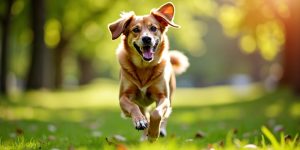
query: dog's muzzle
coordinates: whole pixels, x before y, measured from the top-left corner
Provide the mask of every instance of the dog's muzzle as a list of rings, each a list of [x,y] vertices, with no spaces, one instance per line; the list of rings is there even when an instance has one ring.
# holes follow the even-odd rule
[[[149,43],[145,42],[142,43],[146,43],[148,44],[143,44],[143,46],[139,47],[141,46],[139,46],[134,42],[133,44],[135,48],[142,57],[143,59],[144,60],[149,62],[153,60],[155,51],[156,51],[159,41],[160,40],[156,40],[155,44],[152,47],[152,44],[148,42]]]

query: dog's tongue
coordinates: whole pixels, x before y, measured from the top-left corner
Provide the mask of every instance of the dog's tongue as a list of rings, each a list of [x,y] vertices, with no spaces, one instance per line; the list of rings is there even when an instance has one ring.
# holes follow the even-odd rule
[[[146,59],[150,59],[148,60],[152,59],[153,55],[153,52],[152,52],[150,47],[144,47],[143,50],[143,57]]]

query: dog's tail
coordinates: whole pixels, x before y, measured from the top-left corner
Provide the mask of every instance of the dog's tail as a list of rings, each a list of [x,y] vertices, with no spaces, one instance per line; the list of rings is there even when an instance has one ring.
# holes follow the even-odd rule
[[[182,53],[178,51],[177,51],[174,50],[169,52],[170,58],[171,63],[176,74],[180,74],[186,71],[189,66],[189,62],[187,57]]]

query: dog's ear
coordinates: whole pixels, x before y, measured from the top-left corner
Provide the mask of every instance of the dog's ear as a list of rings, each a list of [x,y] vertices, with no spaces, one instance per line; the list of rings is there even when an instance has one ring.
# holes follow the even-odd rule
[[[173,4],[170,2],[169,2],[165,4],[160,7],[160,8],[152,10],[151,13],[163,26],[165,26],[169,25],[174,27],[179,28],[180,26],[176,24],[172,21],[174,17],[175,12],[175,8]]]
[[[133,19],[134,15],[133,11],[128,13],[123,13],[121,14],[121,18],[114,22],[109,24],[109,29],[111,33],[112,37],[112,40],[114,40],[118,38],[124,31],[127,27],[132,19]]]

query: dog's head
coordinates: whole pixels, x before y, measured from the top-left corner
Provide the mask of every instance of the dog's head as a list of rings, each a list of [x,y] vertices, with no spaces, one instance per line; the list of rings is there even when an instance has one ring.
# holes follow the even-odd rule
[[[157,9],[153,9],[149,15],[141,16],[136,16],[133,12],[122,14],[120,19],[108,25],[111,32],[113,41],[116,39],[122,34],[126,36],[125,40],[132,51],[134,51],[140,55],[144,61],[151,62],[154,58],[157,51],[163,39],[163,35],[165,32],[168,26],[176,27],[178,28],[179,26],[172,22],[175,12],[173,3],[167,3]]]

